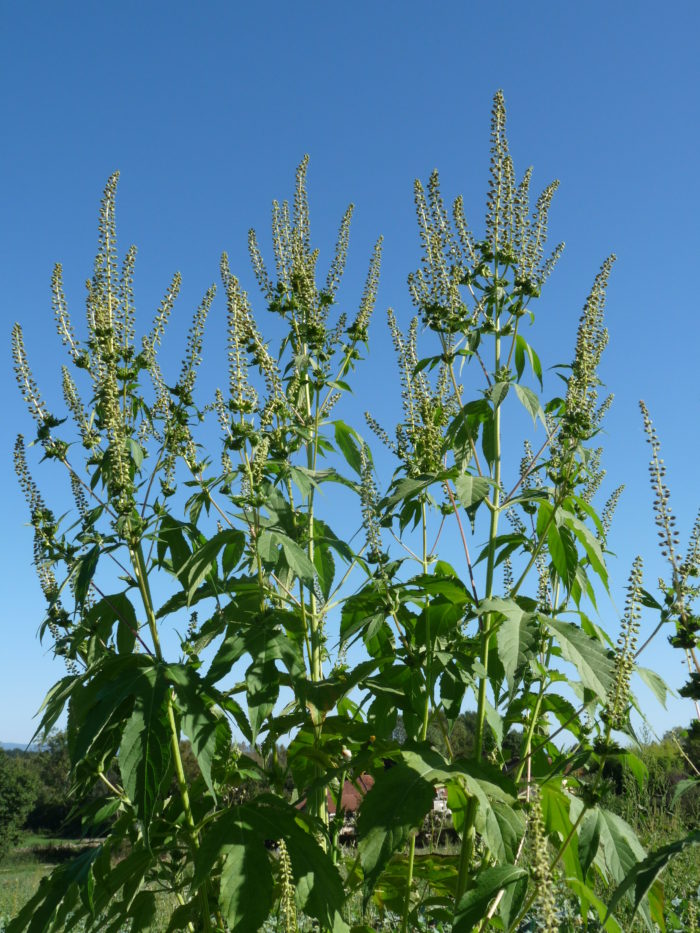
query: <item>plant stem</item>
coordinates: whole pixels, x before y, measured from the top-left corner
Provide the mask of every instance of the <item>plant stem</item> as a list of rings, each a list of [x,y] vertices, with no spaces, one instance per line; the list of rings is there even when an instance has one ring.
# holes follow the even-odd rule
[[[493,415],[493,437],[494,443],[492,477],[494,481],[493,506],[490,516],[489,538],[485,587],[485,600],[492,597],[499,515],[499,505],[501,490],[501,442],[500,405],[495,405]],[[474,759],[477,763],[481,760],[483,749],[488,664],[491,633],[490,619],[481,617],[481,635],[480,660],[485,672],[479,682],[476,726],[475,730]],[[475,824],[478,806],[478,800],[472,795],[467,804],[460,856],[456,895],[457,904],[466,890],[468,874],[472,866],[475,840]],[[498,373],[501,367],[501,338],[499,328],[500,308],[497,298],[493,307],[493,319],[496,326],[494,341],[494,373]],[[494,263],[494,281],[498,275],[498,264],[497,259]]]
[[[187,782],[179,745],[179,736],[174,711],[172,691],[168,689],[167,698],[167,714],[170,731],[170,740],[179,791],[193,851],[199,849],[199,840],[192,811]],[[146,614],[149,628],[153,642],[156,658],[162,663],[163,658],[150,588],[141,542],[129,549],[139,590]],[[206,883],[199,891],[202,907],[202,918],[203,928],[206,932],[211,929],[211,916],[207,886]]]
[[[426,660],[425,683],[425,701],[419,741],[425,742],[427,735],[432,687],[432,678],[431,674],[432,658],[430,624],[429,615],[426,615]],[[401,933],[407,933],[415,859],[416,837],[414,833],[410,838],[406,886],[406,894],[402,919]],[[421,504],[422,530],[422,557],[423,573],[428,574],[427,528],[427,513],[425,500]]]

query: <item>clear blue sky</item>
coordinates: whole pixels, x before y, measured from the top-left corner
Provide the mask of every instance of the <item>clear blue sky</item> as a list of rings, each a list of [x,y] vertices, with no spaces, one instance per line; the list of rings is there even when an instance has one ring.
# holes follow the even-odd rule
[[[308,151],[312,223],[318,243],[329,244],[348,200],[356,203],[347,294],[357,294],[372,243],[379,232],[385,235],[384,275],[371,336],[374,386],[382,421],[396,421],[397,388],[377,383],[389,352],[383,312],[391,304],[404,324],[412,313],[404,278],[419,256],[412,201],[412,181],[439,167],[447,197],[463,192],[468,216],[477,230],[482,220],[488,160],[488,118],[493,91],[504,88],[512,151],[519,172],[534,163],[537,189],[556,176],[562,183],[552,212],[551,239],[566,239],[567,250],[541,304],[535,345],[550,363],[570,360],[579,311],[597,267],[611,250],[619,254],[609,293],[608,327],[612,338],[602,372],[617,401],[607,423],[608,487],[627,482],[612,540],[619,558],[610,564],[619,605],[632,557],[639,551],[648,557],[646,583],[652,588],[659,571],[638,399],[645,398],[660,432],[683,542],[698,506],[698,357],[700,330],[697,292],[700,123],[699,7],[696,2],[601,3],[415,2],[143,2],[55,4],[1,3],[0,296],[7,347],[3,371],[2,552],[5,585],[0,633],[0,740],[25,741],[33,732],[32,717],[49,685],[64,672],[34,640],[43,606],[31,566],[31,535],[10,460],[14,436],[32,429],[11,375],[9,348],[10,325],[21,320],[37,378],[48,398],[60,398],[59,345],[52,322],[49,283],[53,263],[61,260],[75,318],[82,318],[83,285],[94,254],[98,200],[106,178],[116,167],[122,171],[117,211],[121,244],[138,243],[137,304],[145,328],[174,269],[185,277],[176,330],[186,331],[188,315],[217,273],[218,255],[225,248],[247,287],[254,287],[246,255],[246,231],[251,224],[266,235],[271,198],[290,195],[294,166]],[[661,637],[645,660],[677,686],[684,680],[679,658]],[[645,709],[658,730],[690,721],[691,703],[675,701],[666,713],[643,691]],[[214,360],[223,334],[220,299],[207,344]]]

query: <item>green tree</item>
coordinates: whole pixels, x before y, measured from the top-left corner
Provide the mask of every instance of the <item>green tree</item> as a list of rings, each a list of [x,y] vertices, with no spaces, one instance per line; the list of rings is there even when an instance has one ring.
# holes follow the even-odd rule
[[[35,802],[37,795],[37,780],[19,756],[10,756],[4,750],[0,750],[0,860],[4,859],[19,839],[27,816]]]

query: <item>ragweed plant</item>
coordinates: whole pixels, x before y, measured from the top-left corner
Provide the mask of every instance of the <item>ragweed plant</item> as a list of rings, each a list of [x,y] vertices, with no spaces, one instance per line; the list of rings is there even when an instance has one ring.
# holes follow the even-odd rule
[[[33,377],[19,324],[13,329],[13,356],[19,388],[38,427],[36,443],[66,470],[75,499],[76,521],[56,519],[30,474],[23,437],[16,440],[15,463],[35,533],[34,561],[48,606],[45,627],[69,672],[47,697],[41,727],[49,730],[66,706],[76,799],[102,784],[108,801],[85,812],[86,827],[115,821],[100,847],[52,876],[17,918],[13,928],[133,922],[144,927],[154,908],[153,884],[172,892],[180,902],[171,926],[180,929],[258,929],[273,905],[276,886],[266,841],[280,842],[285,922],[295,929],[297,908],[327,927],[341,929],[342,883],[337,869],[325,863],[337,841],[329,832],[325,795],[341,759],[346,696],[368,668],[350,671],[331,655],[326,628],[328,612],[360,559],[330,525],[316,502],[325,483],[357,484],[337,470],[338,458],[360,472],[359,437],[341,420],[330,420],[367,338],[378,283],[381,240],[372,251],[365,288],[353,317],[330,318],[347,257],[351,208],[345,213],[325,285],[316,284],[317,251],[311,247],[304,160],[298,171],[294,205],[273,205],[273,238],[277,275],[269,277],[254,235],[250,235],[251,259],[269,311],[282,319],[287,333],[273,352],[225,255],[220,264],[228,312],[228,387],[204,405],[196,397],[205,326],[217,290],[211,285],[192,318],[178,372],[168,374],[158,355],[181,283],[175,275],[146,335],[136,339],[133,289],[134,247],[118,262],[115,221],[116,174],[107,183],[100,213],[98,253],[87,289],[87,337],[80,339],[68,310],[59,266],[52,279],[56,325],[69,359],[62,371],[64,401],[73,425],[50,412]],[[280,792],[287,776],[277,758],[277,741],[292,729],[296,735],[287,760],[305,806],[295,808]],[[221,469],[215,468],[199,434],[208,410],[216,414],[222,433]],[[230,808],[223,805],[233,788],[251,780],[272,791]],[[192,784],[186,777],[179,743],[188,737],[202,776]],[[172,655],[163,630],[185,613],[180,655]],[[249,742],[250,754],[233,753],[232,726]],[[126,844],[129,852],[121,870],[111,871],[115,853]],[[307,883],[312,865],[324,878],[323,889]],[[106,773],[116,756],[121,782],[115,786]],[[283,688],[291,689],[291,701],[280,711],[276,703]],[[225,840],[245,824],[240,847]],[[241,882],[248,876],[256,886],[254,898]],[[85,902],[79,897],[86,884],[93,893]],[[320,462],[333,454],[335,465]]]
[[[597,436],[613,397],[603,393],[598,368],[609,337],[604,322],[606,292],[614,257],[605,260],[583,305],[571,364],[564,368],[564,395],[542,398],[544,369],[526,334],[542,292],[563,248],[546,249],[549,214],[557,183],[548,185],[530,208],[531,169],[518,182],[506,139],[503,97],[494,98],[490,176],[484,232],[479,236],[468,226],[461,197],[447,212],[436,173],[414,189],[422,253],[422,266],[408,277],[409,293],[419,314],[404,337],[392,312],[389,321],[397,357],[404,416],[393,436],[368,413],[369,425],[396,457],[399,464],[381,504],[384,539],[397,538],[401,548],[344,607],[342,633],[352,639],[361,631],[369,654],[394,658],[366,682],[370,695],[367,716],[377,734],[389,739],[398,713],[409,742],[382,757],[396,762],[374,773],[376,782],[361,811],[359,854],[367,897],[374,889],[383,903],[388,896],[382,880],[392,852],[406,847],[405,880],[398,902],[404,931],[415,925],[421,904],[421,858],[416,852],[415,833],[432,802],[429,785],[444,784],[462,846],[452,879],[455,930],[483,929],[490,920],[515,930],[540,889],[530,891],[521,864],[525,834],[523,803],[539,793],[545,832],[552,846],[548,878],[560,863],[592,897],[590,871],[602,873],[609,885],[622,884],[628,875],[613,854],[622,846],[633,861],[645,857],[630,828],[604,808],[600,776],[606,757],[624,754],[612,736],[613,728],[632,735],[629,717],[639,595],[638,566],[618,649],[589,615],[609,586],[604,554],[620,487],[610,494],[599,516],[595,503],[605,477]],[[469,695],[477,711],[472,758],[458,760],[450,752],[449,734]],[[529,415],[540,436],[528,437],[521,463],[501,420],[506,406],[516,403]],[[453,523],[463,555],[447,563],[437,545],[447,523]],[[515,726],[523,733],[519,758],[508,762],[500,749],[504,734]],[[419,322],[438,344],[429,356],[419,350]],[[431,722],[444,729],[443,755],[427,741]],[[645,916],[658,918],[662,909],[657,888],[643,905]],[[562,755],[556,739],[564,731],[575,743],[572,754]],[[398,785],[414,780],[411,802],[396,795]],[[386,833],[377,830],[378,807],[383,807]],[[503,565],[503,590],[496,569]]]
[[[655,434],[649,426],[657,517],[672,576],[659,604],[641,586],[641,562],[635,565],[617,647],[591,613],[604,610],[607,547],[619,486],[597,510],[606,479],[598,437],[611,397],[603,394],[598,369],[607,341],[603,312],[613,257],[604,262],[583,308],[563,394],[545,395],[544,370],[527,331],[563,246],[546,247],[555,181],[530,203],[531,169],[518,182],[506,138],[504,100],[494,97],[487,210],[479,236],[468,225],[461,197],[447,211],[436,172],[414,190],[422,258],[407,284],[416,314],[406,327],[389,311],[403,414],[392,433],[367,412],[368,425],[397,459],[393,476],[383,477],[361,435],[342,419],[342,405],[367,342],[378,286],[381,239],[372,250],[365,285],[352,314],[338,311],[353,207],[344,213],[327,275],[318,275],[319,250],[312,241],[304,159],[298,169],[293,200],[272,203],[272,263],[252,230],[247,242],[262,300],[249,296],[224,255],[220,258],[228,367],[212,397],[203,399],[198,382],[208,318],[217,298],[212,284],[195,310],[179,366],[172,370],[161,350],[181,284],[175,274],[146,334],[138,339],[133,284],[135,248],[118,260],[115,219],[116,175],[109,179],[101,207],[97,256],[87,288],[85,328],[73,325],[59,266],[52,277],[54,318],[68,358],[61,371],[65,419],[48,405],[31,370],[20,325],[13,329],[12,346],[17,383],[38,430],[33,444],[65,474],[75,508],[56,518],[32,477],[24,439],[16,439],[15,464],[34,530],[34,562],[48,607],[42,630],[68,667],[43,704],[40,729],[49,730],[66,708],[72,779],[78,804],[99,786],[102,796],[81,808],[87,831],[104,833],[99,846],[58,868],[13,921],[9,930],[148,928],[160,890],[177,899],[169,929],[256,931],[275,909],[286,927],[349,931],[349,904],[363,903],[367,931],[374,911],[396,911],[403,931],[448,921],[454,931],[518,929],[534,904],[546,929],[556,929],[552,883],[570,887],[586,923],[590,904],[612,931],[617,904],[627,893],[647,924],[664,923],[659,871],[694,836],[647,856],[628,824],[606,807],[605,763],[613,758],[642,769],[622,738],[633,740],[631,684],[639,653],[639,603],[660,610],[691,665],[690,696],[697,686],[695,599],[700,527],[696,522],[686,557],[680,556]],[[438,793],[451,812],[459,854],[438,859],[421,854],[418,836]],[[348,860],[340,848],[348,787],[362,798],[356,823],[357,852]],[[466,757],[453,747],[454,729],[466,704],[475,708],[474,743]],[[189,740],[199,771],[188,778],[180,742]],[[332,490],[346,496],[351,534],[345,532]],[[615,890],[607,909],[594,892],[597,881]],[[507,752],[504,736],[520,735],[518,755]]]

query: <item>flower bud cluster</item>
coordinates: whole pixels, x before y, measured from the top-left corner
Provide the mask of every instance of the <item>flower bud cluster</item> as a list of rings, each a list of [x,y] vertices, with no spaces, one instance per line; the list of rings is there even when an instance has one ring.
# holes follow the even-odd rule
[[[642,413],[647,440],[652,449],[652,455],[649,466],[649,471],[652,488],[655,497],[653,504],[654,513],[662,550],[662,555],[668,559],[673,572],[674,584],[678,580],[680,569],[676,550],[679,544],[679,539],[676,527],[676,519],[670,508],[670,492],[665,482],[666,468],[663,460],[660,456],[660,443],[645,403],[640,401],[640,408]]]
[[[585,502],[590,503],[598,490],[605,476],[607,471],[600,466],[602,457],[602,448],[599,447],[594,450],[589,450],[585,459],[585,480],[581,493],[581,497]]]
[[[296,912],[295,887],[291,860],[284,838],[278,841],[279,863],[280,908],[284,924],[284,933],[297,933],[297,916]]]
[[[57,581],[53,568],[57,525],[54,515],[47,507],[41,494],[29,471],[27,463],[23,436],[18,434],[14,448],[14,466],[21,487],[30,510],[32,526],[34,530],[33,553],[33,561],[42,592],[48,604],[47,625],[56,644],[60,639],[60,629],[69,627],[69,617],[61,603]]]
[[[452,352],[457,334],[478,338],[480,332],[494,332],[500,325],[501,311],[507,310],[509,321],[502,333],[507,333],[513,319],[523,315],[531,298],[539,296],[542,284],[551,273],[563,250],[561,243],[548,258],[544,258],[549,211],[558,182],[551,183],[538,198],[534,211],[530,213],[530,184],[533,170],[527,170],[520,184],[516,185],[513,163],[508,151],[503,93],[498,91],[494,99],[491,126],[491,158],[484,240],[476,241],[467,227],[462,197],[454,201],[451,222],[442,200],[437,171],[431,174],[426,191],[418,180],[413,188],[423,254],[421,268],[408,277],[409,291],[424,323],[440,334],[445,352]]]
[[[441,470],[445,428],[455,405],[454,399],[448,394],[448,369],[444,363],[440,366],[436,387],[432,389],[424,371],[417,372],[417,335],[418,319],[413,317],[406,337],[401,333],[392,310],[388,310],[388,322],[398,362],[402,393],[404,421],[396,426],[396,442],[391,441],[387,433],[368,412],[365,416],[369,426],[377,435],[403,462],[409,475],[414,476]]]
[[[602,354],[608,342],[608,331],[603,325],[608,280],[616,257],[612,255],[606,259],[597,275],[580,319],[574,357],[567,386],[566,405],[560,439],[564,445],[573,446],[590,438],[602,417],[598,411],[598,388],[601,383],[597,373]],[[611,402],[605,400],[605,411]]]
[[[373,248],[366,279],[357,314],[347,331],[350,338],[353,343],[361,342],[366,344],[368,337],[368,326],[375,307],[380,274],[383,238],[379,237]],[[339,338],[332,336],[332,342]]]
[[[531,874],[536,893],[535,903],[539,919],[538,929],[546,933],[558,933],[559,927],[556,910],[556,902],[553,877],[549,857],[546,832],[539,793],[537,788],[532,795],[529,827],[532,849]]]
[[[63,288],[61,264],[55,264],[51,282],[53,311],[58,332],[64,346],[67,346],[73,362],[79,365],[85,357],[85,352],[80,346],[76,338],[71,321]]]
[[[250,337],[250,328],[245,325],[251,314],[246,294],[240,288],[237,278],[230,273],[227,254],[223,253],[221,261],[221,274],[227,297],[227,339],[228,345],[230,409],[242,415],[252,412],[257,406],[258,400],[257,393],[249,383],[246,350]]]
[[[41,396],[37,385],[33,377],[29,364],[24,344],[22,327],[16,322],[12,329],[12,352],[16,381],[30,413],[40,426],[50,417],[48,410]]]
[[[579,324],[575,352],[567,385],[566,397],[559,413],[557,442],[551,448],[549,476],[556,485],[566,490],[572,490],[580,483],[584,483],[584,499],[587,487],[592,497],[603,477],[596,457],[585,449],[584,444],[599,431],[602,420],[612,401],[611,395],[598,405],[598,389],[601,384],[597,371],[604,350],[608,341],[608,331],[603,325],[607,285],[615,258],[612,254],[603,264],[595,280],[591,291],[585,303]]]
[[[381,564],[384,559],[379,521],[378,498],[373,466],[369,453],[369,449],[363,444],[360,448],[361,472],[361,487],[360,491],[363,521],[365,531],[368,560]]]
[[[185,354],[181,367],[180,377],[174,391],[183,405],[188,406],[193,404],[192,395],[198,369],[202,359],[201,355],[205,325],[216,291],[216,286],[212,285],[207,291],[202,301],[196,310],[187,335]]]
[[[605,547],[611,527],[613,519],[619,500],[624,489],[624,484],[620,484],[610,495],[603,508],[601,515],[601,521],[603,532],[600,539]]]
[[[629,580],[624,614],[615,652],[615,664],[614,679],[607,696],[606,707],[603,716],[611,729],[621,729],[625,724],[629,708],[631,675],[635,665],[635,655],[641,615],[641,592],[643,580],[643,565],[642,558],[638,556],[634,560]]]
[[[660,455],[660,444],[645,403],[640,402],[648,442],[653,450],[649,470],[654,498],[653,507],[663,556],[668,560],[671,570],[671,581],[667,586],[662,579],[658,583],[664,595],[668,613],[676,624],[676,634],[668,638],[672,646],[685,650],[690,670],[694,666],[699,674],[700,668],[694,651],[700,643],[700,615],[693,614],[692,603],[700,594],[700,585],[689,580],[696,580],[700,575],[700,513],[696,518],[691,533],[686,556],[682,559],[678,552],[679,540],[675,517],[670,508],[670,493],[665,481],[666,467]],[[687,688],[693,694],[695,689],[691,681]]]
[[[83,445],[87,450],[91,450],[100,444],[100,435],[91,424],[76,385],[69,371],[66,366],[62,366],[62,382],[63,394],[66,405],[75,422],[81,437]]]

